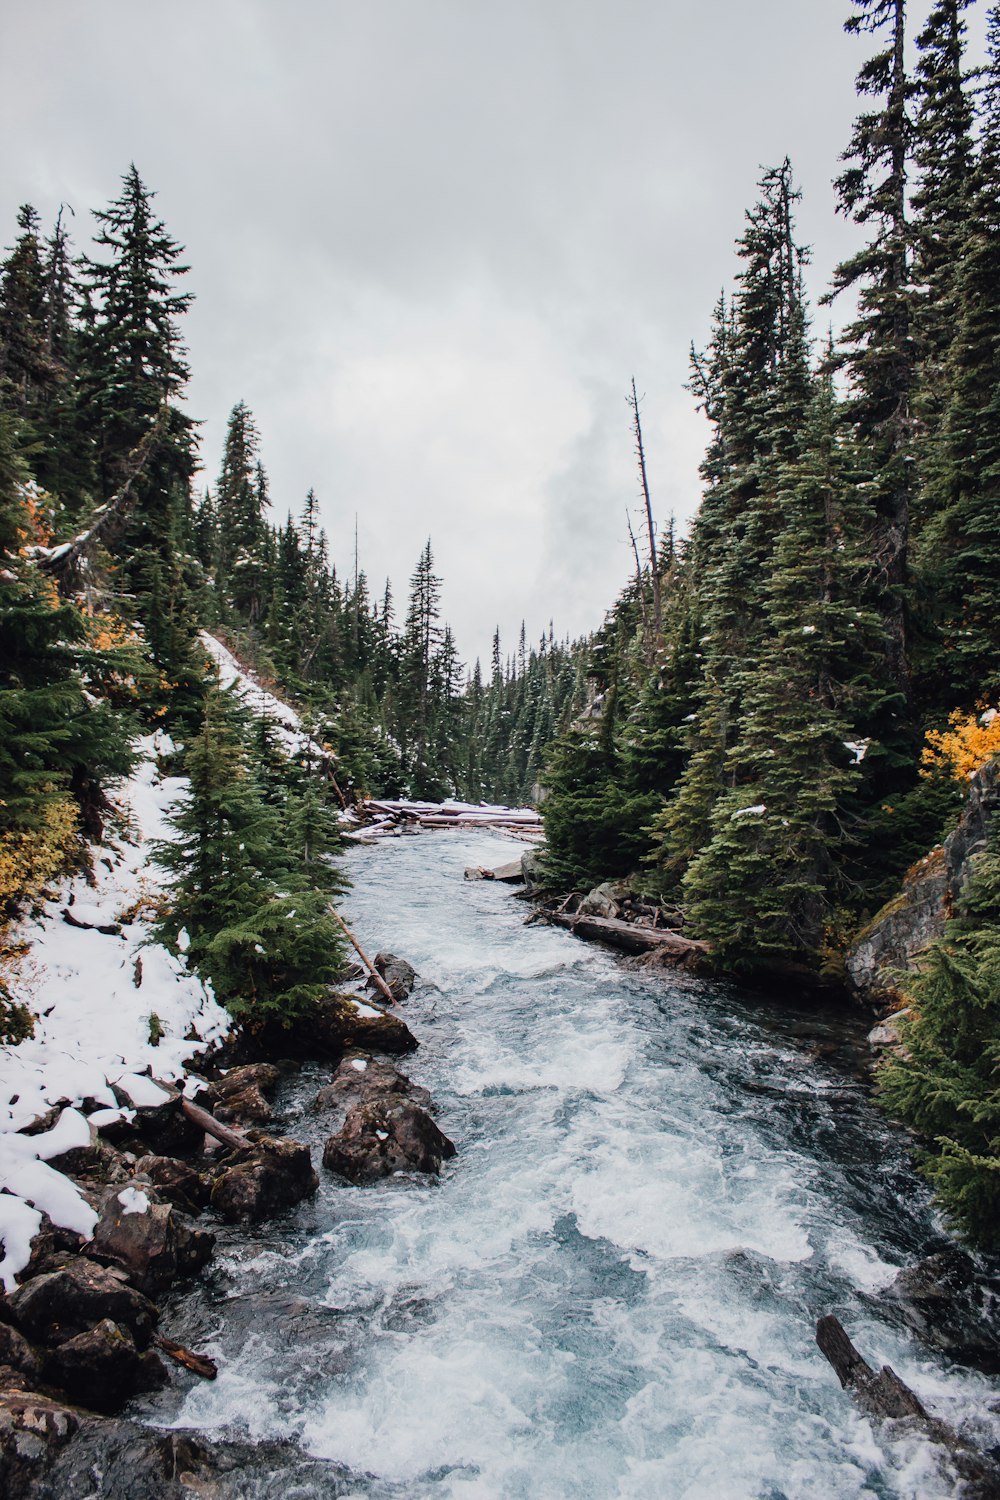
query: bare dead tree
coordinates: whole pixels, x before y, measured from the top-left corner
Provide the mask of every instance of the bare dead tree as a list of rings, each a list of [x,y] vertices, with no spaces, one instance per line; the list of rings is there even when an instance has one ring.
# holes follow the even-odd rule
[[[648,613],[646,603],[646,596],[638,547],[628,510],[626,510],[626,518],[630,540],[635,560],[635,567],[637,596],[639,604],[643,638],[647,653],[650,639]]]
[[[663,646],[662,617],[662,604],[658,561],[655,537],[655,529],[648,483],[644,446],[642,438],[639,405],[634,376],[631,383],[631,394],[627,399],[633,414],[633,424],[642,490],[645,504],[648,532],[653,605],[655,643],[657,651]]]

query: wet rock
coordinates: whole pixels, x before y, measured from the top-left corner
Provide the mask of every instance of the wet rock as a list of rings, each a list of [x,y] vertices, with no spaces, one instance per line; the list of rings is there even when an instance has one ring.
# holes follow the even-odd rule
[[[391,1096],[355,1106],[348,1113],[341,1130],[327,1141],[323,1155],[324,1166],[355,1183],[372,1182],[396,1172],[411,1171],[434,1174],[439,1173],[442,1161],[455,1155],[455,1147],[424,1110],[407,1102],[391,1103]]]
[[[211,1191],[211,1206],[230,1222],[257,1222],[296,1204],[316,1191],[318,1183],[308,1147],[290,1139],[269,1138],[255,1142],[244,1150],[234,1153],[222,1164]]]
[[[41,1377],[42,1363],[37,1350],[13,1327],[0,1321],[0,1365],[12,1368],[31,1380],[36,1380]]]
[[[134,1163],[134,1174],[138,1177],[148,1180],[154,1188],[158,1197],[172,1204],[184,1213],[193,1214],[208,1203],[210,1187],[209,1180],[187,1163],[177,1158],[147,1154]]]
[[[274,1119],[274,1113],[266,1097],[280,1082],[281,1070],[273,1064],[262,1062],[232,1068],[224,1077],[208,1086],[204,1107],[209,1108],[222,1122],[264,1125]]]
[[[374,956],[374,966],[385,982],[397,1003],[403,1000],[411,993],[418,976],[412,966],[404,959],[390,953],[379,953]]]
[[[521,858],[494,868],[491,873],[493,879],[499,882],[509,884],[522,884],[524,879]]]
[[[47,1468],[59,1450],[67,1444],[80,1425],[80,1415],[64,1405],[34,1392],[6,1388],[0,1391],[0,1492],[14,1500],[32,1495],[39,1471]]]
[[[385,1096],[395,1096],[390,1103],[402,1098],[429,1111],[433,1109],[432,1097],[427,1090],[415,1084],[391,1064],[360,1055],[343,1059],[328,1085],[319,1091],[316,1100],[317,1108],[346,1110],[357,1104]]]
[[[174,1206],[154,1201],[150,1190],[140,1183],[133,1183],[108,1198],[85,1254],[107,1265],[117,1267],[126,1273],[133,1285],[148,1296],[155,1296],[168,1288],[178,1275],[192,1275],[209,1261],[214,1247],[214,1235],[192,1226]]]
[[[994,1320],[1000,1294],[1000,1282],[982,1272],[973,1259],[957,1248],[951,1248],[901,1271],[883,1295],[884,1300],[925,1343],[961,1363],[971,1365],[991,1375],[1000,1374],[1000,1342],[997,1338]]]
[[[464,872],[464,879],[471,882],[489,880],[494,878],[493,871],[484,867],[467,867]]]
[[[363,1001],[339,994],[323,998],[304,1018],[294,1021],[287,1027],[272,1022],[255,1034],[255,1045],[269,1054],[314,1059],[339,1059],[351,1048],[397,1055],[415,1050],[419,1043],[402,1020]]]
[[[122,1272],[102,1266],[81,1257],[59,1269],[39,1276],[25,1283],[6,1299],[5,1312],[19,1331],[31,1341],[50,1347],[72,1338],[104,1319],[112,1320],[130,1333],[139,1349],[148,1344],[159,1315],[157,1307],[144,1295],[129,1285]]]
[[[128,1330],[106,1317],[89,1329],[60,1344],[46,1358],[45,1371],[48,1380],[66,1391],[70,1397],[97,1411],[114,1411],[137,1394],[163,1386],[167,1379],[166,1370],[158,1355],[151,1350],[140,1351]]]

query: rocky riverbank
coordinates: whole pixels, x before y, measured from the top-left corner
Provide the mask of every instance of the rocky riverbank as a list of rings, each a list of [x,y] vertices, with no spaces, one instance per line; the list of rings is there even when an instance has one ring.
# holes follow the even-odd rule
[[[387,1060],[415,1049],[418,1042],[401,1017],[351,994],[330,996],[305,1025],[234,1036],[212,1054],[199,1057],[179,1088],[147,1078],[143,1104],[117,1110],[59,1108],[23,1127],[25,1139],[67,1135],[64,1117],[84,1123],[88,1141],[47,1157],[47,1169],[68,1181],[96,1216],[91,1235],[55,1225],[46,1215],[30,1246],[30,1257],[0,1299],[0,1482],[9,1497],[74,1496],[92,1453],[100,1453],[104,1497],[191,1494],[185,1475],[213,1473],[224,1495],[226,1466],[238,1445],[210,1445],[182,1433],[160,1438],[114,1415],[135,1396],[165,1384],[178,1366],[210,1380],[216,1373],[214,1362],[174,1341],[164,1326],[158,1301],[211,1261],[218,1222],[251,1226],[290,1208],[315,1192],[319,1181],[309,1146],[274,1132],[273,1091],[305,1059],[331,1066],[330,1082],[320,1090],[315,1105],[329,1131],[321,1167],[351,1183],[372,1182],[396,1172],[435,1174],[456,1149],[435,1123],[433,1099]],[[374,963],[398,1000],[404,1000],[417,977],[405,961],[380,953]]]

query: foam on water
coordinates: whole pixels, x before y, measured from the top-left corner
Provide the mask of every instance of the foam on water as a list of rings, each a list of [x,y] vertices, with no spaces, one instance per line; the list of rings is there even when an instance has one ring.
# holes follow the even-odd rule
[[[858,1414],[813,1343],[816,1316],[837,1309],[864,1353],[895,1368],[954,1422],[981,1408],[992,1387],[973,1373],[945,1369],[862,1298],[935,1243],[936,1228],[904,1162],[900,1138],[876,1115],[854,1083],[837,1077],[722,990],[642,977],[558,930],[523,926],[525,908],[494,882],[462,883],[464,866],[500,863],[511,846],[488,834],[446,833],[358,851],[346,912],[364,945],[404,954],[422,975],[406,1013],[422,1044],[406,1070],[439,1101],[441,1126],[460,1147],[438,1183],[397,1178],[367,1190],[324,1179],[317,1202],[261,1232],[256,1249],[234,1241],[221,1267],[222,1292],[202,1310],[222,1366],[218,1382],[193,1386],[178,1410],[168,1394],[150,1401],[158,1421],[298,1439],[309,1452],[350,1468],[354,1496],[501,1500],[777,1500],[948,1496],[953,1488],[926,1442],[878,1434]],[[317,1082],[310,1076],[288,1098],[294,1132],[322,1129],[306,1107]],[[242,1333],[235,1308],[252,1309]]]

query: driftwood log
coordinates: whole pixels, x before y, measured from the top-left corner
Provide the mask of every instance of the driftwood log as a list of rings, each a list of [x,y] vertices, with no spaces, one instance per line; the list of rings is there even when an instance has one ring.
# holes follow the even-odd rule
[[[181,1109],[185,1116],[206,1133],[223,1144],[233,1149],[241,1149],[252,1144],[244,1134],[220,1122],[210,1113],[186,1098],[181,1098]]]
[[[373,962],[350,930],[340,914],[331,906],[329,911],[342,929],[362,961],[369,974],[371,982],[390,1006],[395,1006],[396,1002],[392,992]]]
[[[690,955],[708,953],[708,944],[661,928],[643,927],[618,919],[576,915],[556,911],[541,914],[541,919],[563,927],[583,938],[603,942],[630,953],[644,953],[655,950],[673,954],[680,958]]]
[[[911,1416],[926,1419],[928,1414],[918,1398],[887,1364],[877,1372],[865,1361],[853,1344],[839,1320],[833,1314],[819,1318],[816,1330],[817,1344],[834,1369],[843,1387],[852,1391],[859,1406],[869,1415],[882,1419],[897,1419]]]
[[[157,1334],[153,1340],[155,1346],[189,1371],[203,1378],[212,1380],[216,1378],[218,1371],[216,1362],[206,1356],[197,1354],[163,1335]]]
[[[817,1320],[816,1343],[834,1368],[843,1388],[850,1390],[861,1410],[878,1421],[907,1420],[930,1441],[947,1450],[954,1471],[961,1483],[954,1493],[963,1500],[1000,1500],[1000,1467],[987,1455],[967,1442],[948,1424],[928,1413],[918,1397],[887,1364],[877,1371],[861,1356],[835,1315],[827,1315]]]

